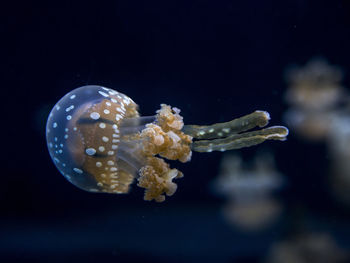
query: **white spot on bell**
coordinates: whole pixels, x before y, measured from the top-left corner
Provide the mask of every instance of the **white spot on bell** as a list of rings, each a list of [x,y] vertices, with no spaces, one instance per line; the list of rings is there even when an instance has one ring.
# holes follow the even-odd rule
[[[99,119],[100,118],[100,114],[97,112],[92,112],[90,115],[91,118],[95,120]]]
[[[95,154],[96,152],[97,151],[93,148],[87,148],[85,152],[86,152],[86,154],[90,155],[90,156]]]
[[[119,114],[116,114],[116,120],[118,121],[124,117]]]
[[[102,91],[99,91],[99,95],[100,94],[105,97],[109,97],[110,96],[106,93]]]
[[[66,112],[68,112],[73,109],[74,109],[74,105],[72,105],[66,108]]]
[[[79,174],[82,174],[83,172],[81,169],[77,168],[73,168],[74,171]]]

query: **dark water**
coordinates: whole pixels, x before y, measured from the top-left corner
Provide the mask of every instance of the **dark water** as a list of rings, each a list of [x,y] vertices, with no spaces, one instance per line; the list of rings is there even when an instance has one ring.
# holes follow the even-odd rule
[[[200,262],[262,262],[267,256],[272,244],[299,233],[323,232],[330,235],[343,250],[350,250],[350,206],[336,200],[331,190],[328,179],[329,156],[324,143],[311,143],[291,133],[287,142],[271,142],[238,151],[247,160],[251,159],[259,148],[275,153],[277,167],[287,180],[287,186],[275,193],[285,208],[274,224],[264,230],[248,233],[231,225],[222,217],[221,208],[226,199],[216,196],[210,189],[210,184],[218,174],[222,153],[194,154],[191,162],[186,164],[171,163],[185,173],[185,177],[179,180],[177,193],[162,203],[144,202],[142,190],[136,187],[127,195],[93,194],[79,190],[64,179],[55,168],[47,152],[45,138],[45,122],[51,108],[57,100],[74,88],[88,84],[103,85],[127,94],[140,105],[141,115],[152,115],[162,102],[180,108],[186,124],[207,124],[230,120],[258,109],[270,112],[273,126],[283,124],[282,116],[288,107],[283,98],[286,87],[283,77],[285,68],[292,63],[303,64],[315,56],[322,56],[343,68],[346,74],[350,66],[349,54],[350,40],[350,6],[347,1],[191,1],[20,1],[5,5],[1,12],[1,43],[3,55],[0,60],[2,77],[2,121],[0,209],[0,262],[60,262],[64,261],[107,262]],[[343,83],[345,87],[350,87],[348,73]]]

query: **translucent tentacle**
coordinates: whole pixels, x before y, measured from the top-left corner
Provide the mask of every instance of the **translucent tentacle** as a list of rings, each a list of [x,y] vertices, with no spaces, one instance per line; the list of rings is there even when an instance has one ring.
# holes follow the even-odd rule
[[[146,124],[154,122],[156,120],[156,116],[144,116],[142,117],[130,118],[126,118],[122,120],[119,126],[120,133],[123,135],[128,135],[136,133],[141,131],[145,128]]]
[[[207,140],[201,140],[193,142],[191,147],[193,151],[202,152],[223,151],[243,148],[244,147],[248,147],[259,144],[267,140],[285,140],[288,133],[288,128],[281,126],[274,126],[265,129],[239,134],[234,134],[225,138],[221,139]]]
[[[270,119],[269,113],[265,111],[255,111],[255,112],[233,120],[229,122],[219,123],[207,126],[193,125],[185,125],[182,131],[187,134],[197,139],[210,139],[223,138],[235,134],[249,130],[256,127],[263,127],[267,125]]]

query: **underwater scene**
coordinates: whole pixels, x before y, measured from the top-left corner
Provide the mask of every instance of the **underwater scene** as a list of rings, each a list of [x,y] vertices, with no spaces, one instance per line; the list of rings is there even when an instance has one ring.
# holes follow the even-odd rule
[[[342,0],[231,1],[194,1],[116,1],[21,1],[4,5],[2,17],[2,42],[4,54],[0,64],[3,77],[2,180],[0,195],[0,262],[140,262],[343,263],[350,261],[350,2]]]

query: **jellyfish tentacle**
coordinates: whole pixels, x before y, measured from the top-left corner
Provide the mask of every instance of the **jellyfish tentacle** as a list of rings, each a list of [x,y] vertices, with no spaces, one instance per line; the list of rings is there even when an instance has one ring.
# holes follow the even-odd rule
[[[156,120],[156,116],[140,116],[142,117],[127,118],[123,119],[121,123],[119,128],[122,135],[127,135],[134,134],[143,130],[148,123],[151,123],[155,121]]]
[[[145,125],[149,123],[153,122],[156,120],[156,116],[138,116],[140,117],[135,117],[123,119],[121,123],[121,126],[126,127],[132,126],[132,127],[140,125]]]
[[[267,140],[285,140],[288,133],[288,128],[281,126],[274,126],[265,129],[238,134],[234,134],[225,138],[210,140],[201,140],[193,142],[191,148],[193,151],[200,152],[225,151],[228,150],[239,149],[244,147],[248,147],[259,144]]]
[[[211,139],[222,138],[252,129],[256,127],[263,127],[267,125],[270,119],[269,113],[265,111],[260,111],[258,110],[252,113],[230,121],[228,122],[218,123],[211,125],[206,126],[194,125],[185,125],[182,131],[186,134],[191,136],[197,139]]]

